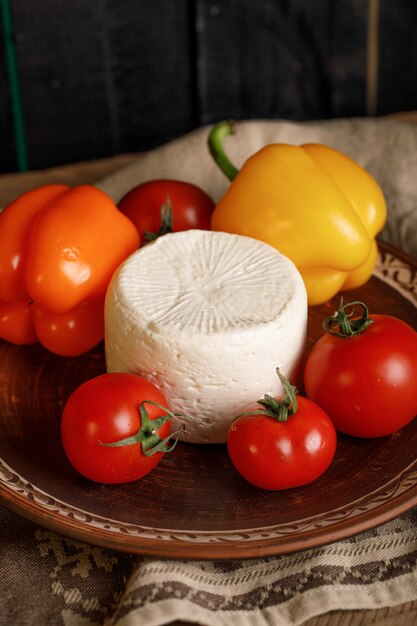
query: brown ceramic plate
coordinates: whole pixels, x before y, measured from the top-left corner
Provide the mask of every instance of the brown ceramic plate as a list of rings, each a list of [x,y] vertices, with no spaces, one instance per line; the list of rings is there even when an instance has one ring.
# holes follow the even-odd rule
[[[103,346],[79,358],[65,359],[49,354],[39,346],[16,347],[0,341],[0,500],[7,506],[36,523],[75,538],[104,547],[147,555],[181,558],[231,559],[275,555],[335,541],[382,523],[417,505],[417,419],[394,436],[372,440],[362,440],[341,436],[334,462],[321,478],[309,486],[284,492],[265,492],[252,487],[237,475],[230,463],[224,445],[202,446],[181,443],[174,454],[167,455],[153,472],[136,483],[118,486],[99,485],[85,480],[71,468],[62,450],[59,432],[60,413],[66,398],[82,382],[104,371]],[[351,294],[354,299],[365,299],[371,311],[394,314],[417,328],[417,262],[382,244],[379,264],[369,284]],[[336,297],[331,304],[311,309],[309,316],[309,348],[321,333],[321,318],[334,310],[338,301]]]

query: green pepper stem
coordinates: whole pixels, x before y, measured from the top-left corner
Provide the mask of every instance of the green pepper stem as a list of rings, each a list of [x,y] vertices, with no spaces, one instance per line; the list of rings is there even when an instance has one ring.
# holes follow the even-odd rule
[[[234,133],[233,124],[227,121],[222,121],[214,126],[209,135],[208,142],[209,149],[212,156],[216,163],[229,180],[231,181],[235,178],[239,171],[231,162],[224,152],[223,144],[224,138]]]
[[[329,334],[343,338],[352,337],[362,333],[369,325],[373,323],[373,320],[369,318],[368,308],[362,301],[355,301],[345,304],[344,305],[343,297],[341,297],[338,309],[334,314],[325,318],[322,324],[323,329]],[[354,313],[355,306],[359,306],[362,310],[362,316],[351,319]],[[347,308],[351,308],[351,312],[347,312]]]

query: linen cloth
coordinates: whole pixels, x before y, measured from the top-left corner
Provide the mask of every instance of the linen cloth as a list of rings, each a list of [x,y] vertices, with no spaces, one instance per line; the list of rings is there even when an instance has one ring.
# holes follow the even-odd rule
[[[413,510],[382,526],[337,543],[288,555],[254,560],[222,562],[150,559],[105,550],[75,541],[36,526],[0,506],[0,625],[61,624],[68,626],[158,626],[178,621],[211,626],[255,626],[298,625],[315,616],[337,609],[375,609],[417,600],[417,510]],[[389,214],[383,238],[417,257],[417,125],[384,120],[338,120],[334,121],[301,124],[275,121],[242,122],[236,125],[236,135],[226,139],[227,152],[237,166],[262,145],[276,141],[292,143],[322,142],[344,151],[366,167],[380,183],[387,198]],[[198,184],[217,200],[229,184],[209,157],[206,145],[208,129],[204,128],[149,153],[141,155],[127,167],[99,182],[99,186],[117,200],[132,186],[146,180],[165,177],[182,179]]]
[[[311,143],[323,143],[341,151],[354,159],[372,174],[382,187],[388,206],[388,220],[381,237],[398,248],[417,256],[416,212],[417,208],[417,124],[378,118],[366,120],[360,118],[301,123],[278,121],[245,121],[235,123],[235,133],[225,139],[225,149],[233,163],[239,168],[250,155],[269,143],[277,142],[294,144]],[[205,126],[186,136],[140,156],[130,164],[101,181],[98,185],[117,201],[134,185],[156,178],[170,178],[188,181],[201,187],[217,202],[230,183],[215,164],[207,148],[207,140],[210,128]]]
[[[371,609],[394,606],[417,599],[417,510],[412,511],[378,528],[330,545],[284,556],[243,561],[221,562],[195,561],[167,561],[108,551],[69,539],[56,533],[36,527],[0,506],[0,626],[43,626],[61,624],[68,626],[157,626],[179,621],[210,626],[287,626],[304,624],[307,619],[337,609]]]

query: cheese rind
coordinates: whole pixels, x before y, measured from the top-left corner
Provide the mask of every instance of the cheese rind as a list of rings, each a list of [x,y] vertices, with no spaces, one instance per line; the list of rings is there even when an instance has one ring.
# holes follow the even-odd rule
[[[105,347],[108,372],[132,372],[146,377],[161,389],[168,401],[171,411],[185,415],[172,425],[174,431],[182,422],[187,430],[182,439],[196,443],[226,442],[228,426],[234,418],[266,393],[276,396],[283,390],[276,374],[276,366],[288,378],[292,379],[299,365],[306,338],[307,298],[301,275],[290,260],[268,245],[255,239],[227,233],[195,230],[165,235],[131,255],[116,272],[107,291],[105,311]]]

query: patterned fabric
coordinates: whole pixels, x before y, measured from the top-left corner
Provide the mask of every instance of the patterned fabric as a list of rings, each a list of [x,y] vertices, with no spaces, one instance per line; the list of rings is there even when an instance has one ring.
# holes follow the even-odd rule
[[[297,625],[314,616],[336,609],[367,609],[397,605],[417,599],[417,509],[391,522],[353,538],[323,547],[274,558],[227,562],[195,562],[152,560],[104,550],[66,538],[53,532],[36,527],[0,506],[0,595],[1,601],[0,626],[62,624],[69,626],[158,626],[180,620],[210,626],[248,626]]]

